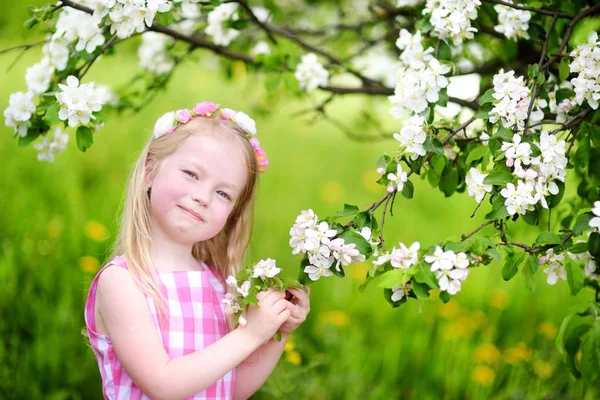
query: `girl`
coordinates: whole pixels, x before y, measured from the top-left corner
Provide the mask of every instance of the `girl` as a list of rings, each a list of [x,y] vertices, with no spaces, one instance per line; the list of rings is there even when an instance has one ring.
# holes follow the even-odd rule
[[[245,326],[231,330],[222,303],[225,293],[224,278],[237,273],[249,242],[258,173],[265,169],[268,162],[255,137],[255,122],[245,114],[205,101],[188,110],[167,113],[157,121],[154,132],[138,159],[129,181],[121,228],[112,260],[98,272],[91,284],[85,308],[86,329],[101,372],[104,397],[108,399],[247,399],[267,380],[279,359],[288,336],[304,321],[309,310],[309,297],[301,289],[289,289],[292,300],[287,300],[284,293],[272,289],[258,294],[259,305],[248,307]],[[280,342],[270,339],[278,329],[283,336]]]

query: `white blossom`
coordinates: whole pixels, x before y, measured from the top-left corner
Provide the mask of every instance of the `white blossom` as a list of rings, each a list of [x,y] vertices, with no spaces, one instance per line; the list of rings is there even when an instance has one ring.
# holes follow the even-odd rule
[[[253,278],[272,278],[278,275],[281,269],[276,266],[275,260],[269,258],[265,260],[260,260],[254,267],[253,274]]]
[[[471,168],[468,173],[465,180],[468,190],[468,195],[476,199],[477,203],[481,203],[486,193],[491,193],[493,186],[488,184],[483,184],[483,180],[487,177],[488,174],[484,174],[476,168]]]
[[[172,70],[175,64],[173,59],[167,54],[167,47],[171,46],[174,42],[174,39],[164,34],[150,31],[143,34],[141,44],[138,50],[138,56],[141,66],[152,73],[159,74],[167,73]]]
[[[250,52],[251,56],[255,57],[258,55],[263,54],[267,55],[271,53],[271,51],[270,47],[267,42],[263,41],[258,41],[255,45]]]
[[[590,220],[589,225],[592,228],[599,232],[600,232],[600,201],[596,201],[592,210],[594,217]]]
[[[408,181],[408,177],[407,173],[403,171],[400,163],[397,164],[397,169],[396,173],[390,173],[386,176],[390,182],[389,190],[393,190],[402,191],[404,186],[404,183]]]
[[[462,44],[465,39],[472,39],[477,29],[471,26],[471,21],[477,19],[477,7],[481,5],[480,0],[427,0],[423,13],[425,15],[430,15],[430,21],[433,26],[433,31],[438,38],[443,39],[449,39],[456,45]]]
[[[395,302],[402,300],[402,298],[406,297],[411,290],[412,288],[412,282],[408,282],[404,285],[400,285],[396,287],[392,288],[391,300]]]
[[[462,252],[457,254],[452,251],[445,251],[437,245],[433,255],[427,255],[424,257],[425,261],[431,264],[430,270],[435,273],[440,290],[445,291],[452,296],[461,290],[461,282],[467,278],[469,262],[467,255]]]
[[[318,60],[316,54],[312,53],[309,53],[302,56],[300,65],[299,63],[295,72],[295,76],[300,85],[300,88],[308,92],[313,90],[320,86],[326,86],[328,82],[329,73]]]
[[[238,313],[242,308],[238,297],[234,297],[231,293],[227,293],[226,292],[225,297],[222,301],[223,304],[225,304],[225,310],[226,314],[232,315]]]
[[[40,62],[35,64],[27,69],[25,77],[28,90],[31,94],[38,95],[44,93],[48,90],[54,71],[54,67],[52,66],[48,57],[44,57]]]
[[[27,129],[31,124],[30,120],[33,114],[36,110],[36,106],[33,102],[33,94],[28,92],[15,92],[9,96],[9,106],[4,110],[5,122],[6,126],[15,128],[15,132],[24,138],[27,134]]]
[[[39,152],[37,156],[39,161],[48,162],[54,162],[54,155],[58,153],[63,152],[66,148],[69,138],[68,134],[64,133],[60,127],[56,127],[52,133],[48,133],[42,138],[42,142],[34,144],[33,147]]]
[[[498,13],[498,18],[499,24],[494,27],[494,31],[504,34],[509,39],[513,39],[517,40],[519,38],[530,39],[527,31],[529,27],[529,21],[531,18],[531,12],[524,10],[518,10],[514,8],[499,4],[494,6],[494,8]],[[513,0],[506,0],[507,3],[513,4]]]
[[[547,274],[547,283],[551,285],[556,284],[559,278],[563,280],[567,280],[566,272],[564,264],[564,254],[555,254],[553,249],[548,249],[545,256],[547,260],[545,264],[547,267],[542,271]]]
[[[255,135],[257,131],[255,121],[246,114],[242,112],[236,112],[234,119],[235,123],[245,132],[248,134]]]
[[[494,90],[493,97],[495,100],[493,109],[489,113],[489,121],[493,123],[500,121],[505,128],[510,128],[516,125],[519,130],[524,130],[524,122],[527,117],[530,99],[530,89],[525,85],[523,75],[515,79],[513,70],[506,73],[501,69],[493,78]],[[538,106],[535,116],[533,111],[529,121],[532,123],[543,120],[544,114]]]
[[[251,287],[251,283],[248,279],[247,281],[244,281],[240,287],[236,288],[236,291],[242,295],[244,297],[248,296]]]
[[[68,125],[74,127],[80,124],[86,124],[95,118],[92,113],[101,110],[103,104],[102,99],[98,90],[94,88],[94,83],[81,84],[76,77],[71,75],[67,79],[65,84],[58,84],[61,91],[55,95],[61,107],[59,111],[59,118],[62,120],[68,120]]]
[[[408,119],[403,126],[399,133],[394,133],[393,136],[399,143],[400,148],[400,152],[409,156],[414,160],[420,156],[424,156],[426,152],[423,146],[427,136],[423,128],[425,121],[423,117],[416,115]]]
[[[314,281],[318,280],[322,277],[329,277],[333,275],[330,269],[334,261],[334,257],[329,257],[313,256],[309,258],[310,263],[312,263],[304,268],[304,272],[308,274],[309,278]]]
[[[240,32],[241,31],[224,26],[227,21],[236,21],[239,19],[238,12],[238,4],[234,3],[223,3],[218,6],[208,14],[208,24],[205,30],[206,34],[211,37],[214,43],[221,46],[228,46],[233,40],[239,36]]]
[[[574,101],[580,105],[586,100],[590,107],[594,110],[598,108],[600,97],[600,43],[596,32],[590,32],[587,43],[582,44],[574,49],[570,54],[574,61],[570,65],[570,72],[578,74],[571,81],[574,88],[575,96]]]

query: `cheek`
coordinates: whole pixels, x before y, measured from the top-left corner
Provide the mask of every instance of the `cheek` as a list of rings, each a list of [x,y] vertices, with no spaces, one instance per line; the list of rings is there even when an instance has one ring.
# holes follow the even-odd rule
[[[164,211],[174,206],[179,200],[182,197],[188,192],[186,182],[176,176],[171,175],[159,177],[155,182],[152,188],[152,205],[154,209]]]

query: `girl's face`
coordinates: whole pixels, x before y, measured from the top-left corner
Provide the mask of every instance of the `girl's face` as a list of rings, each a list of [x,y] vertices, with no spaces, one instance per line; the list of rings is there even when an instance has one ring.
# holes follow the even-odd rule
[[[177,151],[164,159],[151,186],[151,198],[150,202],[152,226],[154,232],[180,243],[191,244],[212,238],[222,230],[246,182],[247,171],[243,149],[231,138],[220,138],[209,135],[192,135],[183,142]]]

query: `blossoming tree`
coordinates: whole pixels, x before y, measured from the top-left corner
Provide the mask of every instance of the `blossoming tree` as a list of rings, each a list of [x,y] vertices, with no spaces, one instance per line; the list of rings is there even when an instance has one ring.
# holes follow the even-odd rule
[[[427,297],[437,288],[444,303],[466,286],[470,269],[494,261],[502,264],[502,277],[508,281],[520,270],[529,289],[535,290],[534,274],[545,273],[550,286],[565,279],[573,295],[588,287],[595,293],[595,300],[565,318],[555,341],[575,376],[596,381],[600,374],[600,203],[599,199],[600,165],[600,42],[595,32],[586,32],[587,21],[600,13],[600,4],[582,0],[563,2],[539,0],[517,4],[509,0],[425,0],[313,2],[263,2],[260,8],[245,1],[193,0],[65,0],[32,10],[25,26],[46,25],[51,33],[44,41],[3,51],[26,49],[43,44],[43,58],[25,72],[26,90],[12,94],[4,116],[6,125],[13,128],[20,146],[34,143],[40,161],[52,161],[73,134],[82,152],[93,144],[94,133],[113,110],[139,110],[156,91],[166,86],[180,63],[202,50],[218,55],[227,71],[233,63],[244,63],[250,70],[268,76],[264,81],[268,91],[321,92],[328,95],[313,111],[334,122],[327,108],[341,96],[357,95],[379,97],[388,104],[390,114],[397,119],[397,132],[389,132],[390,152],[377,161],[378,183],[387,188],[386,194],[364,209],[347,203],[337,215],[319,219],[313,210],[302,210],[290,231],[293,254],[302,254],[299,280],[306,284],[331,276],[344,277],[345,269],[372,256],[372,266],[361,289],[374,280],[394,308],[412,298]],[[485,223],[460,238],[436,243],[387,246],[384,237],[385,217],[392,211],[397,194],[412,199],[417,175],[448,196],[466,191],[478,207],[489,202]],[[122,50],[119,44],[141,35],[138,56],[144,90],[114,92],[107,86],[84,80],[87,72],[100,56]],[[240,281],[229,279],[239,303],[254,292],[245,279],[276,279],[274,260],[262,261]],[[448,95],[450,78],[470,74],[482,77],[475,100]],[[518,219],[539,228],[539,237],[531,244],[515,242],[506,228]],[[448,118],[442,108],[454,103],[463,111]],[[377,124],[367,112],[363,117],[372,127]],[[494,226],[494,235],[484,234],[485,226]],[[567,184],[574,186],[567,198],[563,199]]]

